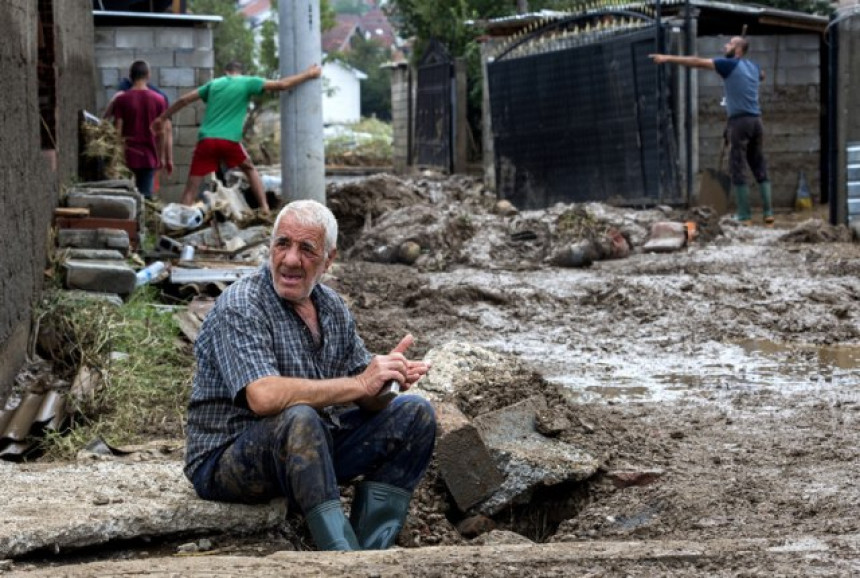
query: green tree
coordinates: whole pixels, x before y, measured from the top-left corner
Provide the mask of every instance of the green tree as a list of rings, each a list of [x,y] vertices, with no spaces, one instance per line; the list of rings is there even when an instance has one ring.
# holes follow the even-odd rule
[[[236,10],[235,2],[220,0],[189,0],[189,10],[196,14],[215,15],[223,17],[223,21],[214,27],[213,40],[216,74],[221,73],[229,62],[236,60],[243,63],[247,73],[256,73],[255,42],[253,33],[248,27],[242,14]]]
[[[366,74],[368,78],[361,82],[361,112],[363,116],[373,116],[386,121],[391,119],[391,97],[390,72],[380,66],[390,60],[390,54],[388,50],[374,39],[366,39],[362,34],[357,34],[350,40],[350,49],[347,53],[331,55],[329,59],[338,59]]]

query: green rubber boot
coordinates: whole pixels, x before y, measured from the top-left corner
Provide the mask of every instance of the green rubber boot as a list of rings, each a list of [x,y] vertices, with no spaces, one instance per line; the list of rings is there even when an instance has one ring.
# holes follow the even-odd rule
[[[751,221],[751,214],[749,200],[749,189],[748,185],[745,184],[741,185],[734,185],[734,191],[737,211],[735,216],[735,220],[744,223]]]
[[[394,542],[404,524],[412,494],[405,490],[387,484],[376,482],[360,482],[356,488],[350,519],[362,550],[380,550],[389,548]]]
[[[305,516],[312,535],[319,550],[336,550],[340,551],[359,550],[359,545],[352,527],[346,518],[339,500],[332,500],[322,503],[310,510]]]
[[[774,216],[772,204],[772,198],[771,181],[764,181],[759,184],[759,189],[762,200],[763,208],[763,219],[765,224],[770,225],[774,224]]]

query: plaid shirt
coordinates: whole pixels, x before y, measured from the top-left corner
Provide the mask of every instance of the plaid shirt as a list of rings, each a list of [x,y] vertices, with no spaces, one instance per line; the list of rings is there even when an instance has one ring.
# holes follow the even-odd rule
[[[276,294],[269,268],[264,265],[258,272],[235,283],[222,295],[204,321],[195,344],[197,367],[188,412],[186,463],[185,472],[189,478],[210,453],[231,444],[249,425],[262,418],[248,409],[243,389],[254,381],[269,376],[285,376],[316,379],[336,378],[361,373],[372,358],[357,333],[354,320],[342,299],[330,288],[318,284],[311,293],[311,298],[316,306],[322,338],[322,344],[317,348],[309,330],[290,304]]]

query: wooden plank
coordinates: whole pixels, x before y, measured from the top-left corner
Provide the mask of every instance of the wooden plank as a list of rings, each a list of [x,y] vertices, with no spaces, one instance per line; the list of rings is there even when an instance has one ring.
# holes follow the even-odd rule
[[[89,217],[90,213],[89,208],[59,207],[54,209],[54,216],[57,217],[77,218],[84,217]]]

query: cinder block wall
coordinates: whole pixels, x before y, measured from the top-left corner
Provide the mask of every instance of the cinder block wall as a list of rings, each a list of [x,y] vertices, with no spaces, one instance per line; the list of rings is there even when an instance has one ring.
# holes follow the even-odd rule
[[[836,91],[836,119],[835,152],[836,164],[835,168],[836,178],[833,198],[838,199],[835,216],[838,223],[846,223],[849,217],[847,202],[848,163],[846,148],[849,144],[860,142],[860,72],[860,18],[860,10],[849,14],[839,21],[838,28]],[[843,3],[843,10],[853,9],[848,3]]]
[[[765,128],[765,153],[773,186],[773,198],[775,207],[789,208],[794,206],[799,171],[803,169],[815,199],[820,198],[820,66],[819,37],[814,34],[773,36],[750,36],[750,50],[748,57],[765,70],[766,78],[761,87],[760,98]],[[700,168],[716,167],[726,120],[725,110],[720,104],[723,93],[723,80],[714,72],[699,70],[698,74],[699,100]],[[722,54],[729,35],[717,37],[699,37],[697,44],[697,54],[704,57],[716,57]],[[752,195],[753,204],[759,202],[755,189]],[[754,182],[748,172],[749,183]],[[727,157],[724,166],[727,171]]]
[[[98,113],[102,114],[120,79],[127,76],[131,62],[144,59],[150,65],[152,82],[166,93],[171,103],[183,94],[213,79],[214,55],[211,28],[202,24],[191,27],[99,26],[95,28],[94,41],[98,88],[97,101]],[[180,111],[173,119],[174,151],[174,173],[167,183],[160,182],[160,196],[166,202],[178,202],[187,176],[199,126],[202,121],[205,108],[201,101]]]
[[[54,54],[56,71],[56,151],[41,150],[38,84],[38,3],[28,0],[4,0],[0,5],[0,20],[3,24],[3,33],[0,37],[0,68],[11,81],[4,89],[3,129],[0,133],[0,155],[4,164],[0,177],[0,281],[0,402],[8,393],[14,376],[24,361],[30,336],[32,312],[41,295],[52,211],[57,206],[60,186],[71,181],[77,171],[77,110],[94,106],[92,51],[92,6],[89,0],[54,0],[53,5]]]

